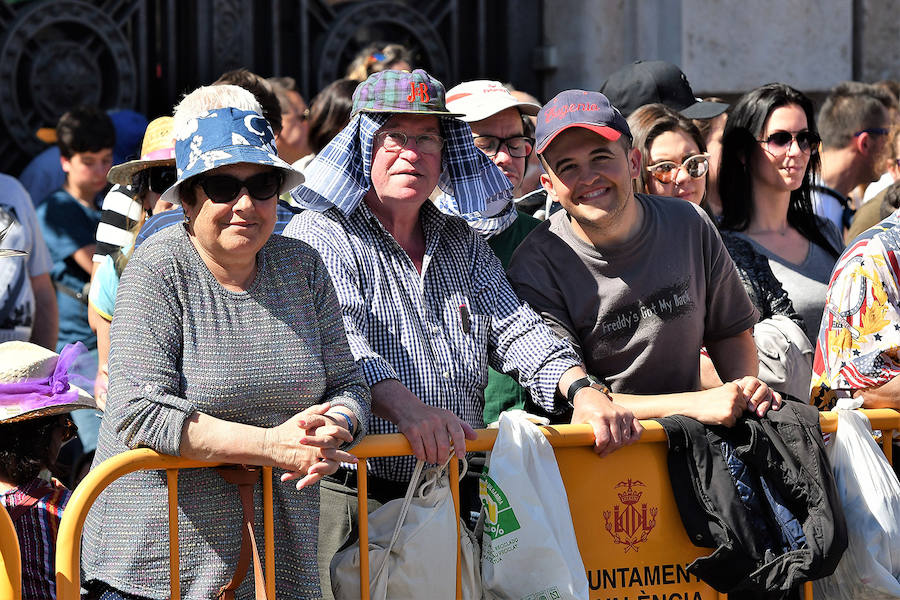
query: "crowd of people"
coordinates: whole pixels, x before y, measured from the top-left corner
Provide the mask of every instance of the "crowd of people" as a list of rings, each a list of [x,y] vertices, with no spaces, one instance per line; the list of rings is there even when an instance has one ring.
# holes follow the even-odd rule
[[[733,104],[696,97],[682,71],[667,62],[636,62],[612,74],[596,91],[564,90],[542,105],[533,96],[493,80],[465,81],[449,88],[421,68],[401,45],[367,47],[347,72],[306,103],[291,77],[262,78],[242,68],[187,94],[169,115],[142,124],[136,141],[133,122],[91,107],[72,108],[56,124],[56,153],[25,170],[33,187],[0,175],[0,247],[28,252],[0,259],[0,356],[0,400],[7,409],[0,427],[0,482],[6,507],[20,506],[19,535],[51,539],[69,492],[92,465],[136,446],[194,459],[273,467],[277,588],[297,598],[331,598],[329,564],[357,524],[355,445],[367,433],[403,433],[415,456],[369,460],[369,510],[404,494],[417,459],[440,464],[506,410],[522,409],[560,423],[590,423],[597,453],[606,456],[641,437],[641,419],[683,415],[709,425],[731,426],[744,414],[764,415],[788,402],[814,403],[825,411],[841,397],[862,396],[865,406],[899,408],[900,274],[896,208],[900,205],[900,84],[847,82],[833,88],[817,112],[806,94],[780,82],[756,87]],[[165,475],[143,472],[125,476],[102,495],[86,521],[82,573],[86,599],[164,598],[169,586]],[[189,597],[212,597],[229,589],[247,595],[252,583],[233,575],[241,549],[241,523],[252,519],[232,478],[208,469],[183,473],[179,496],[182,590]],[[53,551],[25,545],[25,597],[54,597]],[[480,510],[476,479],[463,480],[460,506],[465,518]],[[40,383],[41,410],[22,408],[22,386]],[[115,157],[122,136],[130,136],[132,160]],[[62,170],[57,190],[44,187]],[[44,368],[6,368],[7,361]]]

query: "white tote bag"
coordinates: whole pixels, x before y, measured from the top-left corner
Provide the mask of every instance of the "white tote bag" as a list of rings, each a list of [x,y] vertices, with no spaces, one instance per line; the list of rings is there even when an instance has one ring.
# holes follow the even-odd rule
[[[482,596],[478,548],[471,533],[460,520],[452,499],[446,465],[423,470],[424,462],[418,461],[405,497],[388,502],[369,514],[369,545],[370,599],[375,600],[409,600],[427,598],[438,600],[456,599],[457,522],[460,526],[462,587],[464,600],[480,600]],[[336,600],[358,600],[360,596],[360,570],[359,541],[335,554],[331,564],[332,589]]]
[[[566,493],[552,447],[537,427],[522,416],[503,413],[500,418],[498,436],[488,459],[487,469],[480,481],[480,496],[483,504],[482,577],[486,599],[556,598],[563,600],[588,600],[589,586],[576,540]]]
[[[827,453],[833,468],[847,523],[849,544],[833,575],[814,582],[815,597],[833,600],[879,600],[900,597],[900,485],[893,470],[872,437],[869,422],[862,413],[838,408],[838,428],[827,448]]]

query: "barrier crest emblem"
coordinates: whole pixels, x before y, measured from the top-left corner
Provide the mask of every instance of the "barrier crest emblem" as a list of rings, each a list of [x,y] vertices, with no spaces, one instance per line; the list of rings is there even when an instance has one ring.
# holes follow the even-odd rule
[[[615,504],[612,510],[603,511],[606,529],[612,537],[615,543],[624,545],[626,554],[629,550],[639,551],[638,546],[647,540],[650,533],[655,526],[658,513],[658,507],[650,506],[645,502],[640,502],[643,492],[636,488],[647,486],[642,481],[629,479],[616,483],[615,489],[626,488],[617,494],[622,504]]]

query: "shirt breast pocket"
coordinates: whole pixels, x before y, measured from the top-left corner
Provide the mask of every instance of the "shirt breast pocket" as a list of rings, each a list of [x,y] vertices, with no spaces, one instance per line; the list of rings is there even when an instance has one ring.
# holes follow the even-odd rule
[[[463,322],[464,342],[462,346],[465,350],[465,362],[469,368],[468,378],[470,378],[473,384],[480,388],[484,388],[487,384],[488,359],[491,324],[491,316],[482,314],[471,314],[467,328]]]

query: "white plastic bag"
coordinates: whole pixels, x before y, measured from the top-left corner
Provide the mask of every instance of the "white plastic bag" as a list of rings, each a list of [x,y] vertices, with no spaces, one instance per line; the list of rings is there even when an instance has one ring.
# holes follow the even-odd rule
[[[900,597],[900,484],[881,450],[873,440],[869,423],[863,413],[838,408],[838,428],[827,448],[827,452],[833,468],[847,523],[849,545],[833,575],[814,582],[815,597],[832,600],[876,600]]]
[[[482,600],[478,547],[471,533],[459,519],[451,495],[446,465],[423,470],[423,461],[418,461],[405,498],[390,501],[369,514],[369,550],[370,596],[372,600],[411,600],[425,598],[452,600],[456,598],[456,560],[457,522],[460,528],[462,588],[464,600]],[[336,600],[358,600],[360,596],[360,570],[359,541],[335,554],[331,564],[332,591]]]
[[[552,448],[538,427],[520,415],[501,413],[499,432],[480,483],[480,496],[483,504],[482,577],[486,598],[514,600],[548,598],[567,600],[588,600],[589,587],[582,559],[577,545],[566,493]]]

